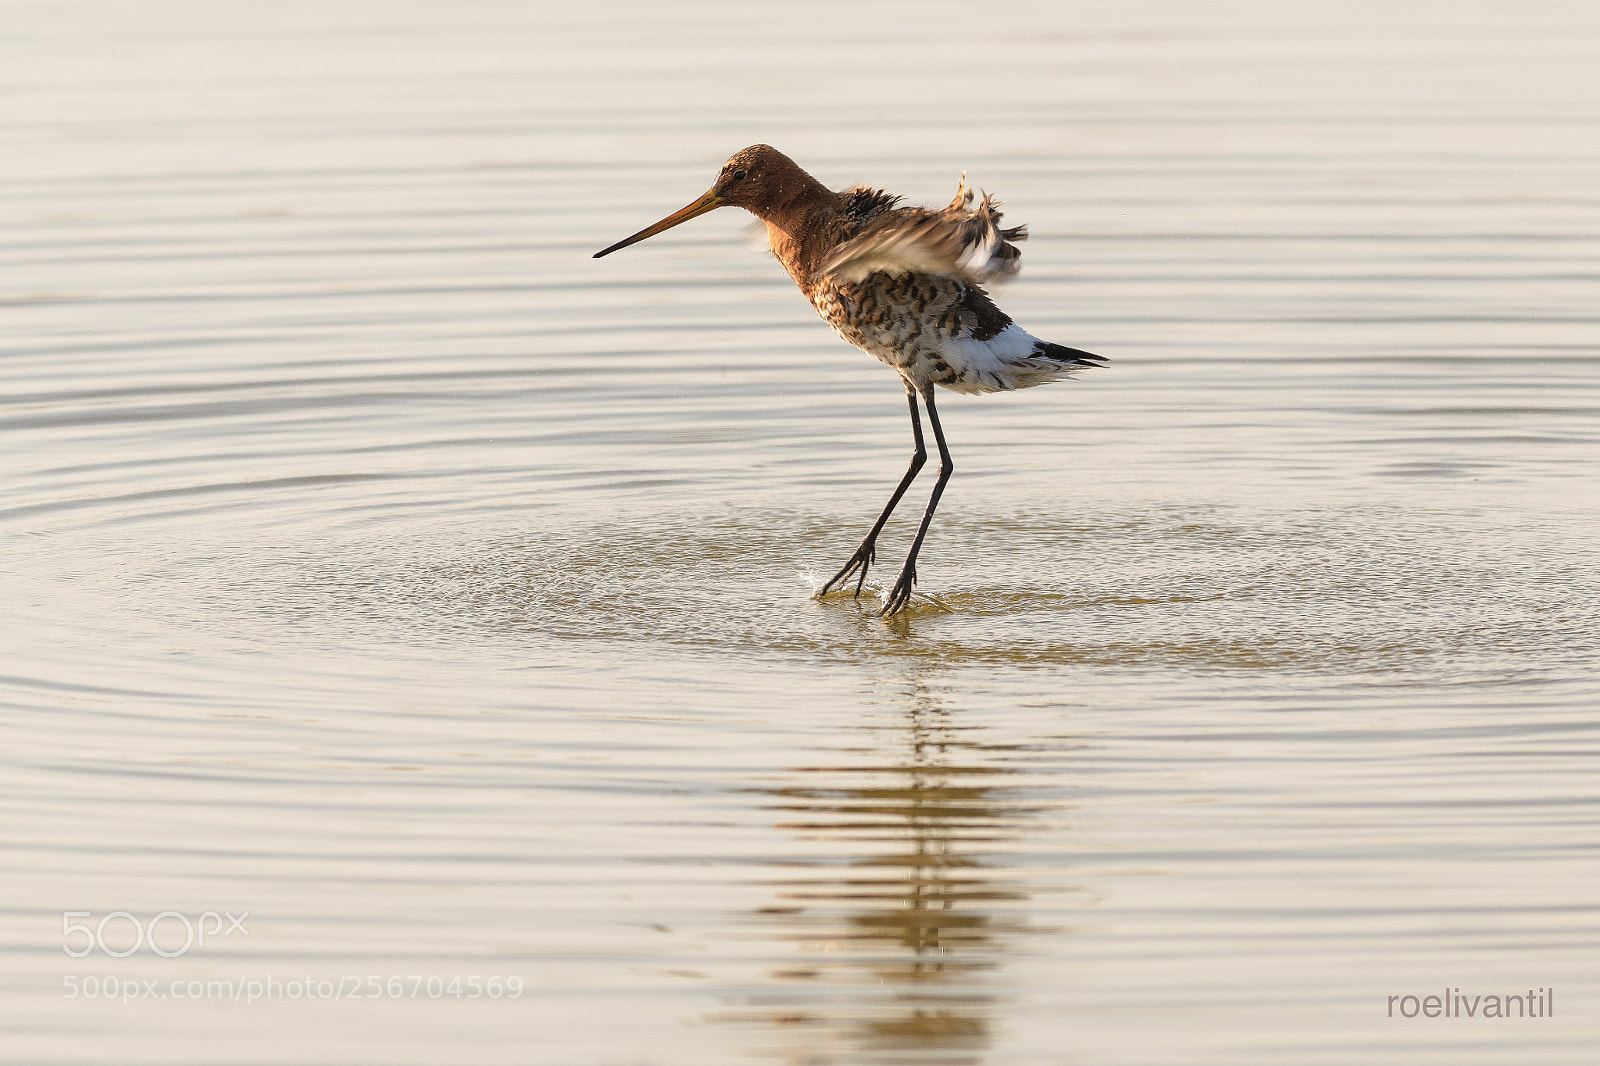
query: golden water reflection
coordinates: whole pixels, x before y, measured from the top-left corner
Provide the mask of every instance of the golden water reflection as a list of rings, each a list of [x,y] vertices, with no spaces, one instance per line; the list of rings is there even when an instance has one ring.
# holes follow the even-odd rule
[[[770,968],[765,994],[747,999],[717,1020],[751,1026],[764,1056],[788,1063],[980,1063],[991,1044],[995,1013],[1003,996],[994,973],[1021,934],[1038,931],[1025,918],[1026,889],[1003,857],[1043,809],[1022,797],[1017,767],[1005,763],[1006,748],[980,743],[920,687],[910,693],[899,725],[869,734],[882,743],[884,762],[875,765],[868,751],[860,764],[796,767],[797,783],[769,791],[782,829],[818,855],[800,874],[774,881],[775,902],[755,913],[764,931],[788,957]]]

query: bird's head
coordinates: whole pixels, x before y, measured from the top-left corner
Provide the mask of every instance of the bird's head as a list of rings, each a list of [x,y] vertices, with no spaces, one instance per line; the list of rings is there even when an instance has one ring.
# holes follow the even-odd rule
[[[772,208],[785,203],[815,181],[787,156],[768,145],[761,144],[746,148],[729,158],[720,170],[711,188],[700,198],[651,226],[594,254],[597,258],[643,240],[717,208],[727,206],[741,207],[762,218]]]
[[[785,202],[795,191],[811,183],[808,175],[786,155],[767,145],[759,144],[742,150],[730,158],[722,167],[710,192],[718,197],[721,205],[742,207],[760,216],[763,208]]]

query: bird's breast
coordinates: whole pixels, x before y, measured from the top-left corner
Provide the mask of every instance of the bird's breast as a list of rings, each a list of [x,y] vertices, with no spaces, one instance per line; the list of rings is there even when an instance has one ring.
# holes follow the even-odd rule
[[[936,344],[947,338],[990,339],[1010,325],[1012,320],[991,303],[980,289],[950,277],[913,273],[896,274],[876,273],[859,282],[842,282],[827,276],[819,280],[808,295],[821,316],[854,343],[896,346],[921,340]],[[868,343],[854,338],[857,333]]]

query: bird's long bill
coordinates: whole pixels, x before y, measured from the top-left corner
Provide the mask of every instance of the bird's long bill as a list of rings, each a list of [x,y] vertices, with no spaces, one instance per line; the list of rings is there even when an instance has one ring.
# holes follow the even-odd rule
[[[595,259],[653,236],[724,205],[724,201],[718,197],[714,188],[689,205],[641,231],[594,254]]]

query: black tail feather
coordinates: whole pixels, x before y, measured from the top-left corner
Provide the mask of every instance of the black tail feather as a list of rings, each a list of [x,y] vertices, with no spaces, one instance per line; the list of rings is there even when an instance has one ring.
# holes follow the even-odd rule
[[[1069,365],[1088,367],[1103,367],[1109,361],[1107,357],[1097,355],[1062,345],[1041,341],[1035,347],[1034,354]]]

